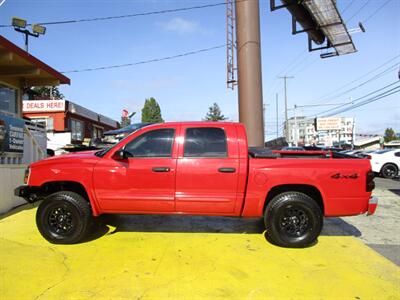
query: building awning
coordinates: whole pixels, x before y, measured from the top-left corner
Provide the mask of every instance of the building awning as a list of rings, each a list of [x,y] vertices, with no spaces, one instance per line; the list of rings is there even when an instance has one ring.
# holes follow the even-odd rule
[[[23,86],[27,87],[34,86],[55,86],[61,84],[70,84],[70,79],[25,51],[2,36],[0,34],[0,80],[4,79],[6,82],[10,79],[19,80]]]

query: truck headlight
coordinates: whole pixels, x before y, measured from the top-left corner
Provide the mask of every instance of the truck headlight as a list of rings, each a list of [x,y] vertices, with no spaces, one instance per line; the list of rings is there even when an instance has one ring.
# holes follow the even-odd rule
[[[24,178],[24,184],[28,184],[29,180],[30,172],[30,168],[29,166],[25,169]]]

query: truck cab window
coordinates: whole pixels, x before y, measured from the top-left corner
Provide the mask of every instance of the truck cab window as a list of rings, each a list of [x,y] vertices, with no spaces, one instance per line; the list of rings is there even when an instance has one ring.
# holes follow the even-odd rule
[[[226,135],[224,130],[220,128],[204,128],[187,128],[186,133],[184,147],[184,157],[227,157],[227,144]]]
[[[174,134],[174,129],[160,129],[147,132],[141,135],[129,143],[125,146],[125,150],[130,157],[172,157],[172,149]]]

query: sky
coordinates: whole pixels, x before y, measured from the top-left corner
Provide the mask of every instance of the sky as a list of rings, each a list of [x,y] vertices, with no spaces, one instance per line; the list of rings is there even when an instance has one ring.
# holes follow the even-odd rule
[[[261,42],[263,87],[263,97],[265,108],[266,140],[276,137],[276,94],[278,94],[278,125],[281,132],[284,119],[284,104],[283,81],[276,77],[286,75],[295,77],[288,80],[288,95],[289,117],[293,116],[295,104],[297,116],[322,116],[324,111],[334,106],[308,106],[316,104],[359,102],[372,96],[362,97],[393,83],[392,89],[399,84],[400,55],[400,0],[337,0],[337,6],[349,29],[357,28],[359,21],[363,22],[366,32],[353,33],[352,37],[358,51],[353,54],[325,59],[320,58],[321,51],[308,52],[307,34],[291,35],[291,17],[286,9],[270,12],[269,0],[260,0]],[[66,99],[120,121],[122,108],[137,112],[132,122],[140,122],[140,112],[146,98],[153,97],[159,102],[164,120],[168,121],[201,120],[214,102],[218,103],[224,115],[234,122],[238,120],[237,90],[226,89],[226,49],[222,47],[211,51],[169,60],[120,68],[87,72],[65,73],[71,80],[71,85],[59,86]],[[30,39],[30,53],[61,72],[124,64],[166,57],[226,44],[226,22],[225,5],[181,12],[93,22],[85,22],[57,25],[48,25],[45,36]],[[87,18],[114,16],[218,3],[224,0],[125,0],[82,1],[78,0],[53,0],[43,1],[0,0],[0,25],[10,24],[12,17],[17,16],[34,23]],[[400,133],[400,92],[339,115],[356,118],[356,132],[368,134],[383,134],[386,127],[392,127]],[[0,29],[0,34],[19,46],[24,47],[23,36],[9,27]]]

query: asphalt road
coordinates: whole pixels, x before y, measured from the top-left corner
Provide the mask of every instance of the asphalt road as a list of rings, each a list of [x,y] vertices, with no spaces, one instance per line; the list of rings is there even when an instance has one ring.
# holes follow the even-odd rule
[[[400,226],[400,181],[381,178],[375,178],[376,187],[372,194],[378,197],[378,207],[374,215],[370,216],[363,215],[351,217],[337,218],[327,218],[324,225],[323,234],[328,235],[347,235],[356,237],[369,246],[396,264],[400,266],[400,236],[399,232]]]

